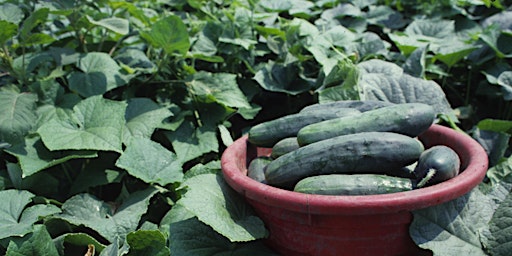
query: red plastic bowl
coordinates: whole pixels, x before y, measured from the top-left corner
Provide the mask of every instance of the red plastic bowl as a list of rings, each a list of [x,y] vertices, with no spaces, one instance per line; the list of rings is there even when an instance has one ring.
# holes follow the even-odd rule
[[[246,167],[250,161],[257,156],[270,154],[270,148],[257,148],[248,143],[247,136],[241,137],[226,149],[222,156],[221,162],[223,174],[228,184],[245,198],[265,224],[270,233],[265,242],[282,255],[319,255],[323,256],[334,255],[421,255],[421,251],[409,236],[409,226],[412,220],[411,211],[443,203],[462,196],[478,185],[483,179],[488,167],[488,160],[486,152],[477,142],[467,135],[439,125],[434,125],[419,137],[426,148],[440,144],[449,146],[457,152],[461,159],[461,173],[454,178],[436,185],[411,191],[390,194],[361,196],[332,196],[304,194],[277,188],[257,182],[248,177]]]

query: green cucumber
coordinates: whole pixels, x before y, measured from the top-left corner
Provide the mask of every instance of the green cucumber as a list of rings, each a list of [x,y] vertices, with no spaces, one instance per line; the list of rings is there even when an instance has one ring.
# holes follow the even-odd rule
[[[254,145],[261,147],[272,147],[279,141],[284,138],[296,136],[298,131],[305,126],[310,124],[335,118],[352,115],[360,114],[359,110],[348,108],[341,108],[334,111],[326,111],[322,110],[291,114],[282,117],[258,124],[252,127],[251,128],[248,133],[248,140]]]
[[[362,112],[364,112],[375,109],[388,106],[396,104],[391,102],[386,101],[370,100],[345,100],[343,101],[337,101],[325,103],[319,103],[307,106],[300,110],[300,112],[314,111],[320,109],[326,110],[326,111],[339,108],[354,108]]]
[[[301,147],[272,161],[266,168],[265,175],[268,184],[278,187],[288,187],[292,186],[301,179],[310,176],[325,174],[359,173],[378,172],[384,174],[390,170],[397,170],[413,163],[418,160],[419,156],[424,150],[422,143],[416,139],[408,136],[395,133],[385,132],[365,132],[361,133],[339,136],[324,140]]]
[[[247,168],[247,176],[259,182],[266,184],[265,175],[264,176],[264,171],[266,167],[272,160],[273,159],[267,156],[259,156],[250,161],[249,165]]]
[[[366,195],[383,194],[407,191],[414,189],[414,181],[411,179],[378,174],[332,174],[330,175],[321,175],[308,177],[301,180],[295,185],[294,190],[296,192],[311,194],[330,195]]]
[[[299,130],[297,134],[297,138],[300,145],[306,145],[318,141],[337,136],[362,132],[393,132],[415,137],[428,129],[434,122],[436,115],[434,108],[426,104],[420,103],[403,103],[379,108],[361,113],[361,114],[337,118],[319,122],[308,125]]]
[[[271,156],[274,160],[275,159],[283,155],[299,148],[299,145],[296,137],[290,137],[281,140],[275,144],[272,148]]]
[[[454,150],[444,145],[437,145],[425,150],[420,156],[414,172],[418,179],[418,187],[422,187],[436,184],[452,178],[458,175],[460,170],[460,158]]]

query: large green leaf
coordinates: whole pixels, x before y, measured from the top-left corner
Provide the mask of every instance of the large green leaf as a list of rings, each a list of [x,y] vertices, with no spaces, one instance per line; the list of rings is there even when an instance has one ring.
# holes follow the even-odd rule
[[[149,98],[129,98],[125,115],[126,123],[123,133],[123,143],[128,144],[132,137],[150,138],[156,128],[162,124],[163,120],[173,115],[169,109],[160,106]]]
[[[503,202],[501,202],[489,223],[490,238],[488,242],[488,247],[491,255],[496,256],[506,256],[512,254],[512,193],[509,193]]]
[[[74,111],[69,119],[61,120],[56,117],[39,127],[38,131],[45,146],[51,151],[60,150],[97,150],[122,152],[122,134],[125,123],[125,116],[126,103],[105,99],[101,96],[95,96],[86,99],[77,104],[73,109]]]
[[[116,163],[116,166],[127,170],[129,174],[142,180],[148,183],[156,183],[163,186],[170,183],[181,182],[183,177],[182,164],[174,153],[168,150],[158,143],[146,138],[134,138],[118,159]]]
[[[0,6],[0,20],[9,22],[18,26],[24,17],[24,15],[23,10],[16,5],[8,2],[1,5]]]
[[[11,38],[17,34],[17,32],[18,27],[16,24],[8,22],[9,21],[0,20],[0,27],[2,27],[2,29],[0,31],[0,45],[4,45],[7,41],[13,39]]]
[[[7,248],[6,256],[25,256],[29,255],[46,256],[54,256],[59,254],[56,247],[52,240],[52,238],[44,225],[36,225],[34,228],[34,232],[28,235],[22,239],[16,240],[11,240]]]
[[[3,204],[0,204],[0,239],[16,236],[22,236],[32,231],[34,223],[38,221],[40,217],[51,215],[60,212],[59,208],[53,205],[47,205],[39,204],[28,206],[32,201],[32,199],[35,195],[27,191],[10,189],[11,190],[6,190],[0,191],[0,200]]]
[[[92,52],[81,55],[78,60],[77,67],[80,71],[74,71],[70,73],[68,77],[70,89],[75,91],[84,97],[89,97],[95,95],[100,95],[106,92],[126,84],[129,80],[128,76],[120,72],[121,68],[111,56],[106,53],[98,52]]]
[[[148,31],[142,31],[140,35],[155,47],[161,48],[168,54],[177,54],[182,55],[186,54],[190,46],[189,37],[188,33],[187,28],[180,17],[175,15],[170,15],[160,19],[151,25],[151,29]]]
[[[190,122],[183,122],[176,131],[165,133],[171,143],[179,161],[183,163],[196,158],[210,152],[218,152],[219,148],[218,140],[216,134],[216,127],[204,126],[197,128]]]
[[[421,248],[432,250],[435,255],[454,255],[459,254],[472,255],[487,255],[482,248],[480,239],[481,233],[487,228],[487,223],[491,218],[494,211],[490,199],[484,195],[477,189],[473,189],[471,192],[459,198],[443,204],[419,210],[413,212],[414,217],[409,230],[412,238]]]
[[[190,255],[201,256],[208,256],[212,255],[223,256],[274,256],[278,254],[271,251],[263,244],[261,240],[257,241],[234,243],[214,230],[209,226],[200,221],[179,202],[163,217],[161,224],[161,228],[165,232],[169,232],[169,246],[173,254],[177,256],[186,256]]]
[[[130,252],[126,255],[131,256],[145,255],[160,256],[167,256],[171,253],[169,249],[166,245],[166,238],[163,233],[157,230],[138,230],[128,234],[126,240],[130,247]]]
[[[25,137],[24,143],[15,144],[14,146],[5,151],[15,156],[18,160],[23,171],[23,178],[29,176],[49,167],[65,162],[71,159],[82,158],[92,158],[97,157],[97,153],[94,151],[49,151],[42,142],[39,136],[35,135]]]
[[[14,143],[23,141],[23,137],[31,130],[37,119],[37,115],[35,114],[37,95],[29,93],[17,93],[9,91],[0,91],[0,141],[8,142],[12,144]]]
[[[404,73],[400,67],[392,63],[379,60],[369,60],[358,65],[362,73],[361,78],[358,83],[361,93],[363,99],[389,101],[395,103],[417,102],[431,105],[438,113],[442,113],[453,117],[452,109],[443,90],[435,81],[414,77]]]
[[[295,95],[311,90],[314,86],[313,82],[303,77],[301,77],[299,64],[295,62],[285,65],[278,63],[276,63],[270,60],[259,70],[255,73],[254,78],[262,88],[269,91],[278,92],[283,92],[288,94]]]
[[[97,21],[90,17],[91,16],[86,16],[88,21],[92,24],[106,28],[116,33],[123,35],[125,35],[129,33],[129,21],[126,19],[124,19],[116,17],[105,18]]]
[[[251,107],[245,96],[238,86],[235,74],[221,73],[197,72],[187,80],[187,84],[190,85],[191,93],[201,98],[205,102],[209,102],[213,101],[226,106],[237,108],[249,108]]]
[[[237,242],[250,241],[266,237],[267,233],[263,223],[255,214],[250,206],[245,203],[244,199],[233,190],[229,186],[224,180],[221,174],[202,174],[190,178],[185,181],[184,185],[187,189],[185,195],[180,199],[180,203],[200,220],[214,229],[214,230],[228,238],[232,242]]]
[[[138,226],[141,216],[147,211],[150,199],[157,192],[154,188],[149,188],[144,190],[138,191],[128,196],[117,209],[113,208],[110,204],[104,202],[89,194],[82,194],[76,195],[65,201],[62,207],[62,214],[55,216],[75,225],[83,225],[94,230],[109,241],[112,242],[119,240],[123,241],[128,233],[135,231]]]

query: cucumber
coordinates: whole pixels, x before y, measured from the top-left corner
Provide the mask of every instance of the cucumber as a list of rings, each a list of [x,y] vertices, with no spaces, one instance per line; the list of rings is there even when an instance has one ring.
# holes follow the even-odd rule
[[[325,195],[368,195],[392,193],[412,190],[414,187],[414,181],[411,179],[378,174],[332,174],[330,175],[321,175],[308,177],[301,180],[295,185],[294,190],[296,192]]]
[[[292,186],[301,179],[310,176],[325,174],[368,173],[368,172],[385,174],[388,170],[398,170],[417,161],[420,155],[424,150],[422,143],[418,140],[405,135],[388,132],[365,132],[361,133],[339,136],[313,143],[299,148],[274,160],[266,166],[265,175],[268,184],[278,187],[288,187]]]
[[[359,110],[348,108],[341,108],[334,111],[328,111],[320,110],[301,113],[290,114],[282,117],[258,124],[252,127],[251,128],[248,133],[248,140],[254,145],[261,147],[272,147],[279,141],[284,138],[296,136],[298,131],[303,127],[310,124],[322,121],[351,115],[360,114]]]
[[[264,172],[265,168],[272,160],[273,159],[267,156],[259,156],[250,161],[249,165],[247,169],[247,176],[259,182],[266,184],[266,182]]]
[[[360,114],[332,119],[311,124],[304,127],[297,133],[298,142],[302,146],[318,141],[337,136],[362,132],[393,132],[415,137],[428,129],[434,122],[436,115],[434,108],[426,104],[420,103],[403,103],[380,108],[364,112]]]
[[[319,103],[307,106],[300,110],[300,112],[314,111],[315,110],[322,109],[326,111],[339,108],[354,108],[362,112],[364,112],[375,109],[388,106],[394,105],[395,103],[385,101],[371,100],[345,100],[343,101],[337,101],[325,103]]]
[[[459,174],[460,166],[460,158],[454,150],[444,145],[437,145],[426,150],[420,155],[417,166],[414,170],[414,173],[419,180],[418,187],[422,187],[436,184],[452,178]]]
[[[275,159],[283,155],[299,148],[299,145],[296,137],[290,137],[281,140],[274,145],[272,149],[271,156],[274,160]]]

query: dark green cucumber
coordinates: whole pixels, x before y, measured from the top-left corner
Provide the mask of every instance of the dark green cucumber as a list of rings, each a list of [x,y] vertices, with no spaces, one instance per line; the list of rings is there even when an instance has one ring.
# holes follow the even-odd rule
[[[395,133],[385,132],[363,132],[365,133],[350,134],[327,139],[301,147],[272,161],[266,168],[265,175],[268,184],[280,187],[288,187],[292,186],[301,179],[310,176],[325,174],[368,173],[368,172],[385,174],[388,170],[397,170],[413,163],[418,160],[419,156],[424,150],[422,143],[418,140],[408,136]]]
[[[266,167],[272,160],[272,158],[265,156],[259,156],[250,161],[249,165],[247,168],[247,176],[259,182],[266,184],[265,175],[264,176],[264,171]]]
[[[343,101],[337,101],[325,103],[319,103],[307,106],[303,108],[300,112],[304,112],[316,110],[321,109],[326,110],[330,110],[340,108],[354,108],[362,112],[364,112],[375,109],[392,105],[395,103],[385,101],[371,100],[345,100]]]
[[[301,180],[295,185],[294,190],[296,192],[325,195],[369,195],[393,193],[398,192],[409,191],[414,188],[414,182],[412,179],[396,177],[378,174],[332,174],[330,175],[321,175],[308,177]]]
[[[437,145],[425,150],[420,156],[417,164],[414,173],[418,179],[418,187],[422,187],[436,184],[452,178],[459,174],[460,166],[460,158],[454,150],[444,145]]]
[[[274,160],[275,159],[283,155],[299,148],[299,145],[296,137],[290,137],[281,140],[275,144],[272,148],[271,156]]]
[[[357,115],[342,117],[328,120],[311,124],[304,127],[298,132],[297,138],[300,145],[306,145],[318,141],[337,136],[362,132],[369,132],[373,131],[382,132],[393,132],[415,137],[428,129],[434,122],[436,115],[434,108],[426,104],[420,103],[402,103],[367,111]]]
[[[260,147],[272,147],[279,141],[284,138],[296,136],[298,131],[305,126],[314,123],[340,117],[358,114],[361,112],[357,110],[349,108],[341,108],[334,111],[313,111],[302,113],[291,114],[256,125],[251,128],[248,133],[248,140],[253,144]]]

